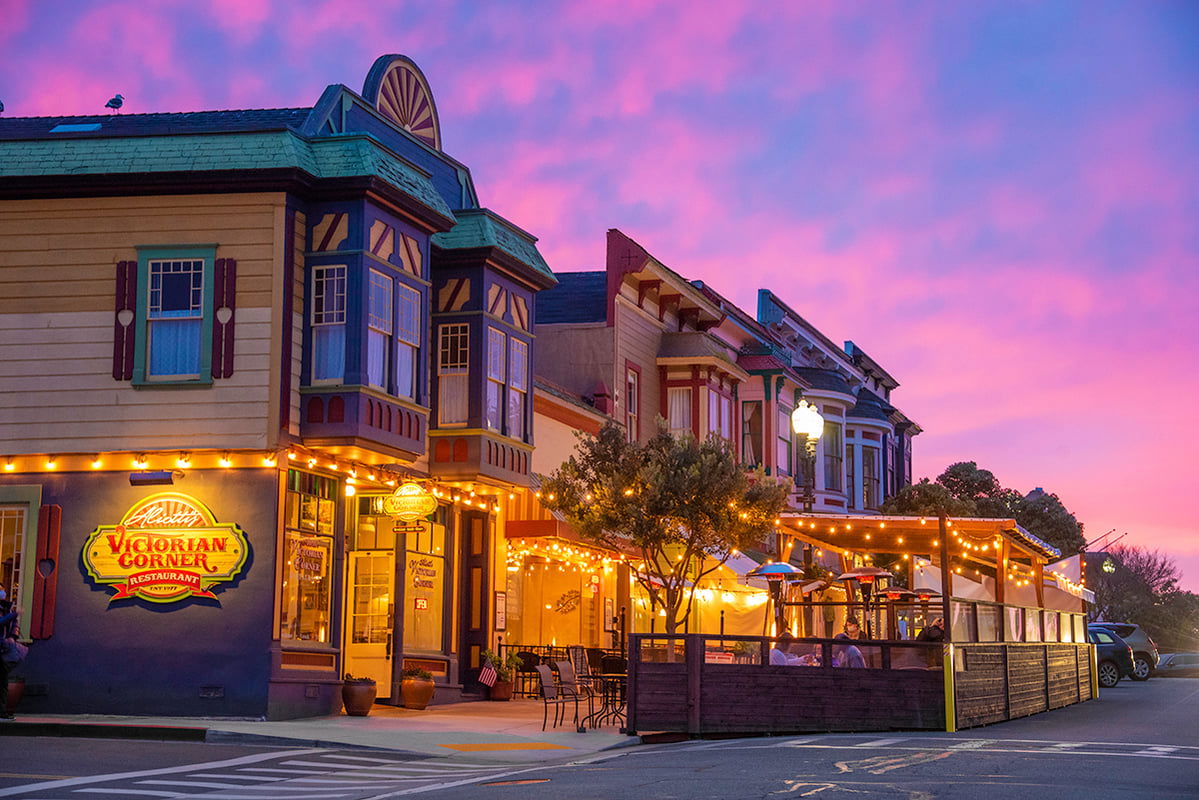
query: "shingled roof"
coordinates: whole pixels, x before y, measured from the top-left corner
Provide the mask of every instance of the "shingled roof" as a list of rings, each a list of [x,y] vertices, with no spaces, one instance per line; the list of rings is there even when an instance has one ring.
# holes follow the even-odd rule
[[[536,238],[502,217],[487,209],[467,209],[456,212],[457,224],[449,231],[435,234],[431,240],[434,245],[443,250],[468,249],[484,247],[496,248],[545,277],[551,282],[556,281],[555,275],[544,260],[535,246]]]
[[[558,281],[556,286],[537,294],[535,319],[537,324],[590,323],[606,321],[607,276],[604,271],[586,271],[582,272],[562,272],[555,274]]]
[[[163,113],[30,117],[0,117],[0,140],[151,136],[301,129],[312,108],[284,108]]]

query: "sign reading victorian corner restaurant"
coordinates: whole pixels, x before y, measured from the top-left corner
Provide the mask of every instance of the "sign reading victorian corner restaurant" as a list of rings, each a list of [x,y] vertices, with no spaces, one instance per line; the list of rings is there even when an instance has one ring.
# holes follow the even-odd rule
[[[383,499],[383,509],[386,514],[397,518],[405,522],[414,522],[428,516],[437,510],[438,503],[436,499],[417,484],[409,482],[401,485],[390,495]]]
[[[235,523],[217,523],[211,512],[196,499],[177,493],[161,493],[146,498],[133,505],[117,525],[101,525],[89,535],[83,550],[83,560],[90,576],[98,583],[112,585],[117,591],[108,601],[137,597],[154,602],[166,603],[193,597],[216,598],[210,590],[215,584],[231,581],[240,573],[247,560],[248,544],[245,533]]]

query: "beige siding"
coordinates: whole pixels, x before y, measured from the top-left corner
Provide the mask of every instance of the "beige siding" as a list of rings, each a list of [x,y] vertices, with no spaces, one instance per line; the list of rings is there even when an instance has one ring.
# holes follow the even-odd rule
[[[272,328],[273,289],[279,264],[282,194],[227,195],[35,200],[0,203],[0,454],[265,447],[273,445],[271,386],[278,387]],[[135,387],[112,379],[116,262],[137,259],[137,245],[216,244],[218,257],[237,258],[238,270],[234,375],[205,387]]]
[[[295,212],[293,252],[293,283],[291,290],[293,294],[292,336],[292,344],[290,356],[291,380],[290,412],[288,434],[299,438],[300,414],[300,395],[299,388],[301,384],[303,337],[306,275],[304,255],[306,248],[306,216],[301,212]]]
[[[647,440],[655,433],[655,421],[661,413],[661,387],[656,359],[660,348],[663,329],[656,319],[620,297],[616,303],[617,356],[616,360],[620,401],[617,405],[617,418],[623,421],[626,413],[624,384],[626,361],[631,361],[641,368],[641,440]]]

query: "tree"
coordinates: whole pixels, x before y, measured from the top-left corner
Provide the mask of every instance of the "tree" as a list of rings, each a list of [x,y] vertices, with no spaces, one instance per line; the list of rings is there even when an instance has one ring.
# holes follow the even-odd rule
[[[1077,519],[1074,514],[1068,511],[1056,494],[1047,493],[1038,488],[1016,501],[1013,516],[1016,522],[1042,540],[1060,550],[1064,557],[1083,551],[1085,547],[1084,526]]]
[[[977,516],[977,509],[972,501],[957,498],[944,486],[939,483],[934,483],[925,478],[919,482],[905,487],[882,504],[880,511],[885,514],[937,516],[942,513],[949,517],[970,517]]]
[[[936,479],[936,483],[943,485],[955,498],[977,502],[979,499],[995,497],[1004,491],[993,473],[988,470],[978,468],[977,463],[973,461],[968,462],[957,462],[948,466]]]
[[[1178,585],[1181,575],[1176,563],[1169,555],[1135,546],[1116,545],[1106,553],[1115,567],[1110,573],[1100,569],[1088,568],[1091,586],[1096,596],[1094,613],[1096,618],[1110,621],[1131,622],[1142,625],[1153,639],[1163,648],[1189,650],[1199,645],[1199,596],[1179,589]]]
[[[693,586],[724,563],[734,550],[757,545],[773,532],[777,518],[786,505],[787,486],[759,475],[751,482],[737,462],[730,445],[715,435],[701,442],[690,436],[674,437],[659,423],[657,434],[646,444],[629,443],[622,428],[609,422],[594,436],[580,434],[577,452],[548,477],[542,477],[541,502],[545,508],[560,512],[580,534],[604,546],[615,549],[637,548],[641,560],[632,566],[635,577],[650,598],[651,612],[664,609],[666,633],[675,633],[688,618],[691,608],[688,585]]]

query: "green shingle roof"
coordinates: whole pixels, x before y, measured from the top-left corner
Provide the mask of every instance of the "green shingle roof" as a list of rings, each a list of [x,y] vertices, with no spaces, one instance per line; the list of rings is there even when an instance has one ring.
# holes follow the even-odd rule
[[[377,176],[450,220],[455,216],[422,171],[408,164],[366,136],[343,136],[308,140],[287,130],[266,132],[148,137],[46,139],[0,141],[0,178],[218,171],[298,168],[318,178]]]
[[[456,212],[457,223],[450,231],[434,234],[431,243],[444,250],[467,249],[485,247],[497,248],[521,263],[556,282],[555,276],[535,246],[536,238],[487,209],[469,209]]]

